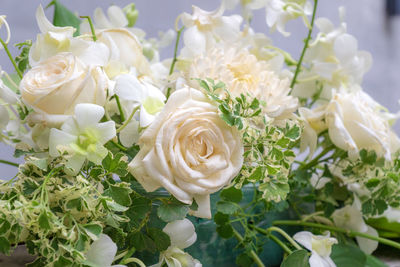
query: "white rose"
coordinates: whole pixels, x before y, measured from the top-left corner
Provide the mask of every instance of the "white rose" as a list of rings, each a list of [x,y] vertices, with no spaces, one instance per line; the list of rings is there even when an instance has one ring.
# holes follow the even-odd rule
[[[80,60],[71,53],[60,53],[38,64],[25,74],[20,84],[20,88],[23,101],[34,109],[37,113],[56,115],[68,115],[72,114],[76,105],[80,103],[92,103],[104,106],[106,100],[108,81],[106,76],[100,67],[89,68]]]
[[[139,142],[141,149],[129,166],[131,172],[147,191],[153,191],[162,186],[179,200],[190,205],[194,197],[199,207],[195,214],[199,217],[211,218],[209,195],[219,190],[230,182],[240,171],[243,161],[243,147],[238,133],[235,128],[230,127],[219,117],[217,108],[212,104],[204,94],[197,90],[190,88],[184,88],[173,93],[170,97],[164,108],[149,127],[144,132]]]
[[[326,109],[326,113],[325,117],[329,133],[330,138],[336,146],[344,150],[348,151],[350,158],[357,158],[358,154],[361,149],[374,150],[380,156],[384,156],[387,160],[391,160],[391,154],[397,151],[400,146],[400,142],[397,136],[392,130],[390,126],[390,120],[395,117],[385,111],[383,107],[376,102],[367,94],[360,89],[349,92],[342,91],[340,92],[334,92],[331,100]]]

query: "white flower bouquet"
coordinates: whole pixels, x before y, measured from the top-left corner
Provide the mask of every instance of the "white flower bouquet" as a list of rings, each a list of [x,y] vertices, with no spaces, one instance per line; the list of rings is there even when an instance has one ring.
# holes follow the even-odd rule
[[[193,13],[183,13],[176,19],[176,29],[160,35],[159,39],[149,39],[141,29],[134,27],[138,14],[134,4],[124,7],[110,6],[106,13],[97,8],[92,16],[78,17],[58,1],[53,1],[54,19],[50,23],[40,5],[35,12],[40,31],[35,40],[17,44],[22,53],[15,58],[9,53],[10,28],[4,15],[0,17],[2,29],[1,46],[13,64],[15,70],[1,71],[0,90],[0,140],[15,148],[15,157],[25,157],[21,165],[1,159],[0,164],[18,165],[18,174],[10,180],[0,181],[0,253],[9,254],[22,243],[36,259],[28,266],[176,266],[271,266],[282,261],[282,266],[386,266],[373,255],[379,243],[399,249],[400,244],[394,240],[400,237],[400,140],[390,127],[399,115],[390,113],[361,89],[361,80],[371,65],[371,54],[358,50],[356,38],[346,32],[343,9],[339,9],[341,22],[338,27],[328,20],[317,16],[317,0],[223,0],[218,10],[206,11],[193,5]],[[298,60],[275,45],[266,35],[252,30],[251,21],[255,9],[265,9],[267,27],[289,37],[285,23],[301,17],[308,32]],[[159,50],[171,43],[175,48],[172,58],[161,60]],[[233,254],[229,260],[221,263],[215,253]],[[242,15],[226,15],[240,3]],[[272,245],[275,262],[267,254]],[[229,241],[230,246],[219,245]]]

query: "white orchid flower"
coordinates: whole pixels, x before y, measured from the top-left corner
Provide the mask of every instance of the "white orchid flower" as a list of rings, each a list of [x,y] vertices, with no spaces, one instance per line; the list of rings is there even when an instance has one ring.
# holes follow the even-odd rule
[[[110,53],[106,45],[99,42],[93,42],[84,36],[75,38],[73,35],[76,30],[75,28],[70,26],[64,27],[55,27],[46,17],[44,11],[40,4],[36,11],[36,18],[41,34],[38,34],[36,42],[32,46],[29,55],[29,62],[31,66],[35,66],[41,61],[55,55],[60,52],[71,52],[86,64],[92,66],[104,66],[107,64]]]
[[[126,265],[111,265],[114,260],[115,256],[117,252],[117,247],[110,237],[104,234],[101,234],[98,240],[94,241],[91,245],[86,255],[86,260],[85,264],[86,264],[92,267],[126,267]]]
[[[298,1],[294,0],[265,0],[266,10],[266,20],[267,24],[273,31],[277,30],[285,36],[289,36],[291,34],[285,30],[285,26],[288,21],[295,19],[299,17],[302,17],[306,25],[309,26],[307,16],[312,15],[312,6],[310,2],[306,0],[302,0]],[[260,1],[255,1],[257,5],[256,4],[257,9],[260,5],[261,7]]]
[[[337,244],[338,242],[336,238],[330,237],[330,233],[326,231],[325,235],[314,235],[310,232],[306,231],[302,231],[295,234],[293,237],[296,241],[302,245],[310,251],[311,251],[311,256],[309,260],[310,267],[337,267],[330,257],[331,252],[333,244]]]
[[[196,241],[197,237],[194,226],[190,220],[186,219],[174,221],[168,224],[164,227],[163,231],[169,235],[171,242],[170,247],[165,251],[160,254],[160,262],[150,267],[161,267],[165,263],[169,267],[200,267],[203,265],[198,261],[182,250],[190,246]]]
[[[140,112],[139,121],[141,127],[145,127],[149,126],[154,119],[156,115],[160,112],[164,105],[166,98],[164,94],[157,88],[150,83],[144,80],[140,80],[133,75],[129,74],[122,74],[116,78],[115,92],[120,98],[128,103],[126,106],[128,110],[127,114],[130,114],[134,108],[140,106]]]
[[[79,171],[86,159],[96,164],[101,164],[102,159],[107,155],[108,151],[103,145],[112,138],[116,136],[115,121],[110,121],[99,123],[99,122],[104,115],[104,111],[103,107],[93,104],[78,104],[75,108],[75,116],[70,118],[61,126],[61,130],[53,128],[50,130],[49,147],[49,152],[50,156],[55,157],[62,155],[67,152],[67,162],[66,166],[68,169],[72,169],[72,174],[76,174]]]
[[[188,58],[205,53],[209,49],[215,46],[216,42],[224,42],[228,43],[236,41],[240,35],[240,26],[242,22],[242,17],[238,15],[226,16],[222,16],[225,8],[223,3],[218,9],[210,12],[203,10],[196,6],[192,6],[193,14],[184,13],[179,16],[185,28],[183,36],[184,46],[181,53],[181,56]]]
[[[378,232],[372,227],[367,225],[364,221],[363,216],[360,210],[361,206],[359,201],[356,197],[352,205],[347,205],[340,209],[335,210],[332,215],[332,218],[336,226],[341,228],[368,234],[374,236],[379,237]],[[378,246],[378,242],[370,239],[359,237],[357,235],[356,239],[359,246],[361,250],[370,255]]]

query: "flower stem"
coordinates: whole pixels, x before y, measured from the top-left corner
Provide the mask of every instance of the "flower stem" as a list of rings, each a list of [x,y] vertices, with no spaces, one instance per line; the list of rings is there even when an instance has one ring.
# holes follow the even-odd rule
[[[289,241],[290,244],[298,250],[299,250],[303,249],[283,230],[282,229],[275,226],[272,226],[266,229],[266,230],[262,228],[255,226],[249,226],[254,229],[260,233],[266,235],[266,236],[271,237],[271,232],[277,232],[280,234]]]
[[[384,238],[373,236],[368,234],[344,229],[333,226],[329,226],[321,224],[308,222],[299,221],[283,220],[278,220],[271,223],[274,225],[284,225],[303,226],[316,228],[328,230],[330,231],[343,233],[349,236],[349,237],[353,237],[357,236],[377,241],[383,244],[394,247],[395,248],[400,249],[400,243]]]
[[[122,106],[120,102],[119,96],[115,94],[114,97],[116,101],[120,115],[121,122],[123,123],[125,120],[125,116],[123,111]]]
[[[96,43],[97,39],[94,27],[90,16],[80,16],[80,18],[85,18],[87,19],[90,26],[91,31],[93,40],[94,41],[95,41]]]
[[[21,80],[23,77],[23,75],[18,67],[9,50],[7,44],[1,39],[3,38],[0,38],[0,42],[8,56],[13,65],[15,70],[16,70],[17,73]]]
[[[0,159],[0,163],[6,164],[9,165],[16,167],[19,167],[19,164],[17,163],[12,162],[5,160]]]
[[[135,263],[139,265],[141,267],[146,267],[146,266],[142,261],[137,258],[129,258],[124,261],[120,263],[122,264]]]
[[[328,153],[336,146],[332,145],[329,145],[331,146],[326,147],[321,153],[308,163],[304,165],[303,165],[299,168],[303,170],[309,169],[314,166],[321,162],[319,160]]]
[[[174,70],[175,65],[177,61],[177,52],[180,39],[181,34],[184,28],[184,26],[177,31],[177,35],[174,50],[174,56],[170,67],[169,74],[169,75],[173,75],[172,74]],[[166,99],[168,99],[171,93],[171,87],[168,87],[166,95]]]
[[[129,123],[132,119],[134,115],[138,110],[141,107],[139,106],[135,108],[134,108],[127,120],[125,121],[123,125],[116,130],[117,133],[121,132]]]
[[[265,266],[261,260],[258,256],[254,251],[255,250],[251,250],[250,253],[251,258],[252,258],[257,265],[257,266],[261,267],[265,267]],[[233,228],[233,233],[237,240],[241,243],[243,242],[243,237],[238,233],[236,229]]]
[[[297,77],[301,69],[303,58],[304,60],[305,53],[308,47],[309,42],[311,39],[312,32],[314,27],[314,24],[316,13],[318,2],[318,0],[314,0],[314,5],[312,17],[310,26],[306,40],[299,60],[296,67],[295,73],[291,82],[290,86],[292,91],[294,86],[296,83]]]

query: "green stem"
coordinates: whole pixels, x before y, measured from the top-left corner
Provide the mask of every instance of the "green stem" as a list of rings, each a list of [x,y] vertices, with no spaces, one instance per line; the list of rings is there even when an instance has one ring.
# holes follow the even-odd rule
[[[15,167],[19,167],[19,164],[17,163],[12,162],[5,160],[0,159],[0,163],[7,164]]]
[[[90,16],[80,16],[80,18],[85,18],[87,19],[90,26],[91,31],[93,40],[94,41],[95,41],[96,43],[97,39],[94,27]]]
[[[121,122],[124,122],[125,120],[125,116],[123,111],[122,106],[120,102],[119,96],[115,94],[114,97],[116,101],[120,115]]]
[[[112,140],[111,143],[118,148],[123,151],[128,151],[126,150],[128,149],[123,146]]]
[[[172,62],[170,67],[169,74],[170,75],[172,75],[173,71],[174,71],[175,65],[177,61],[177,55],[178,47],[182,31],[183,31],[184,27],[182,27],[177,31],[177,35],[174,50],[174,54]],[[168,99],[171,93],[171,87],[168,87],[166,95],[166,99]]]
[[[261,267],[265,267],[265,266],[258,256],[254,251],[255,250],[251,250],[250,253],[250,255],[254,261],[257,265],[257,266]],[[237,240],[241,243],[243,242],[243,238],[233,227],[233,233]]]
[[[273,222],[273,225],[288,225],[301,226],[317,228],[331,231],[336,232],[344,233],[350,237],[354,237],[358,236],[361,237],[380,242],[381,243],[395,248],[400,249],[400,243],[384,238],[374,236],[364,233],[348,230],[340,228],[333,226],[329,226],[321,224],[308,222],[299,221],[283,220],[278,220]]]
[[[300,169],[304,170],[309,169],[315,165],[316,165],[321,162],[319,160],[328,153],[336,146],[333,145],[329,145],[331,146],[326,147],[321,153],[308,163],[304,165],[300,166]]]
[[[316,13],[317,8],[318,0],[314,0],[314,5],[312,17],[310,26],[306,40],[299,60],[296,67],[295,73],[290,85],[292,91],[297,79],[297,77],[301,69],[302,64],[305,54],[306,51],[308,47],[309,42],[311,39],[312,32],[313,30]]]
[[[286,253],[291,254],[292,252],[290,248],[289,250],[289,247],[284,244],[279,238],[271,234],[271,235],[268,236],[268,237],[280,246]]]
[[[133,247],[132,248],[128,250],[120,262],[120,264],[124,264],[128,262],[125,262],[128,260],[131,255],[133,255],[134,252],[135,254],[136,249],[137,248]]]
[[[117,133],[121,132],[129,123],[132,119],[135,113],[137,112],[140,107],[139,105],[138,107],[134,108],[129,117],[128,118],[121,127],[116,130]]]
[[[14,68],[16,71],[20,79],[24,78],[23,77],[23,75],[18,67],[9,50],[7,44],[1,39],[3,38],[0,38],[0,42],[8,56],[14,67]]]
[[[289,241],[290,244],[298,250],[300,250],[302,249],[285,231],[280,228],[273,226],[270,227],[265,230],[259,227],[255,226],[250,226],[253,228],[257,231],[267,236],[271,236],[270,233],[273,232],[277,232],[280,234]]]

